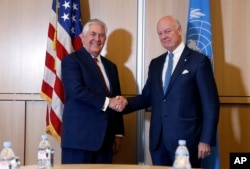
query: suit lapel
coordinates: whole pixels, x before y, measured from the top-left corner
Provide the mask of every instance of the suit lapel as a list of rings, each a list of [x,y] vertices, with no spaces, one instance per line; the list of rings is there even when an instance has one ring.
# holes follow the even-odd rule
[[[154,64],[154,67],[152,67],[153,73],[150,75],[155,77],[150,77],[154,79],[153,81],[155,81],[152,83],[155,83],[157,88],[158,89],[162,91],[162,95],[164,95],[163,86],[162,77],[164,64],[166,59],[167,53],[168,52],[164,53],[158,57],[159,58],[154,61],[158,63]]]
[[[79,54],[79,58],[83,63],[87,63],[85,65],[90,67],[90,68],[95,75],[92,77],[97,77],[102,85],[104,89],[105,92],[106,90],[106,85],[102,78],[95,62],[91,55],[87,52],[85,48],[82,48],[82,50]],[[102,56],[101,59],[104,66],[105,70],[105,72],[107,68],[105,67],[107,67],[105,63],[103,61]],[[107,75],[108,77],[108,73],[106,73]],[[109,77],[108,78],[109,80]]]
[[[185,47],[177,64],[172,75],[170,80],[168,90],[167,88],[166,94],[167,96],[167,94],[172,87],[175,81],[181,74],[183,70],[183,69],[187,63],[188,63],[190,59],[189,56],[190,51],[185,45]]]
[[[91,70],[95,73],[95,76],[99,77],[99,72],[96,66],[96,62],[95,64],[93,57],[87,52],[85,48],[82,48],[82,52],[79,54],[79,58],[82,62],[83,63],[85,64],[83,65],[89,66]],[[101,81],[102,81],[101,77],[100,80]]]

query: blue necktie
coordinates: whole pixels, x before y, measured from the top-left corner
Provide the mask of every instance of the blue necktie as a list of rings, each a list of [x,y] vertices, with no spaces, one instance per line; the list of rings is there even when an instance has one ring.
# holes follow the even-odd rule
[[[168,56],[168,63],[165,75],[164,89],[164,93],[166,93],[166,89],[167,90],[170,79],[172,73],[173,65],[173,58],[174,54],[173,53],[169,53]]]

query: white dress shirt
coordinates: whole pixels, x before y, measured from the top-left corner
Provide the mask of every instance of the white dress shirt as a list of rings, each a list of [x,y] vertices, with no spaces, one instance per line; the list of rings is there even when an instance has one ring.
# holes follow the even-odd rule
[[[185,45],[182,41],[179,46],[172,52],[174,54],[173,61],[173,66],[172,73],[173,73],[176,66],[185,47]],[[166,57],[166,59],[163,67],[162,78],[162,82],[164,83],[162,83],[164,86],[165,76],[165,75],[168,63],[168,58],[170,57]],[[168,50],[168,54],[170,53]]]

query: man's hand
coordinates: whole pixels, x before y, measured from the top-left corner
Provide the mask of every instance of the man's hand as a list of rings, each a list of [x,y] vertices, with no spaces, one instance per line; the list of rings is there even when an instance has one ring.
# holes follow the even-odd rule
[[[122,96],[117,96],[113,98],[110,98],[109,103],[109,108],[110,108],[118,112],[122,112],[125,108],[127,105],[128,104],[127,99]]]
[[[203,159],[208,156],[209,156],[211,152],[211,148],[209,144],[204,143],[200,142],[198,146],[198,158]]]
[[[120,150],[122,145],[122,141],[123,137],[115,136],[115,138],[113,146],[113,155],[117,154]]]

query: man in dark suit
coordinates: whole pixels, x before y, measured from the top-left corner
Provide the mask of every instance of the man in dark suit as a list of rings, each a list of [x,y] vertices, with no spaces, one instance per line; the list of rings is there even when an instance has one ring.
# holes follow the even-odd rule
[[[116,65],[100,54],[106,40],[106,33],[107,29],[105,23],[97,19],[93,19],[85,24],[81,36],[83,44],[83,48],[63,58],[61,65],[62,75],[62,80],[65,92],[65,103],[64,105],[61,144],[62,150],[62,164],[79,163],[112,163],[112,155],[118,152],[121,146],[121,142],[124,131],[123,119],[122,114],[119,114],[111,109],[112,107],[114,110],[117,100],[113,97],[121,94],[117,68]]]
[[[219,99],[216,85],[210,60],[205,56],[198,52],[190,49],[183,42],[181,37],[182,29],[180,23],[174,18],[170,16],[165,16],[158,21],[157,28],[157,32],[161,43],[167,52],[152,60],[149,66],[148,78],[142,92],[142,94],[128,99],[128,105],[124,112],[132,112],[139,109],[150,107],[152,108],[150,128],[150,150],[152,161],[154,165],[172,165],[175,157],[175,151],[177,147],[179,139],[185,139],[190,153],[190,159],[192,167],[200,167],[201,160],[210,154],[211,146],[215,146],[216,140],[216,134],[219,117]],[[173,54],[173,58],[170,72],[171,76],[165,91],[165,82],[168,78],[165,73],[168,69],[170,60],[168,56]],[[127,101],[120,97],[119,100]]]

